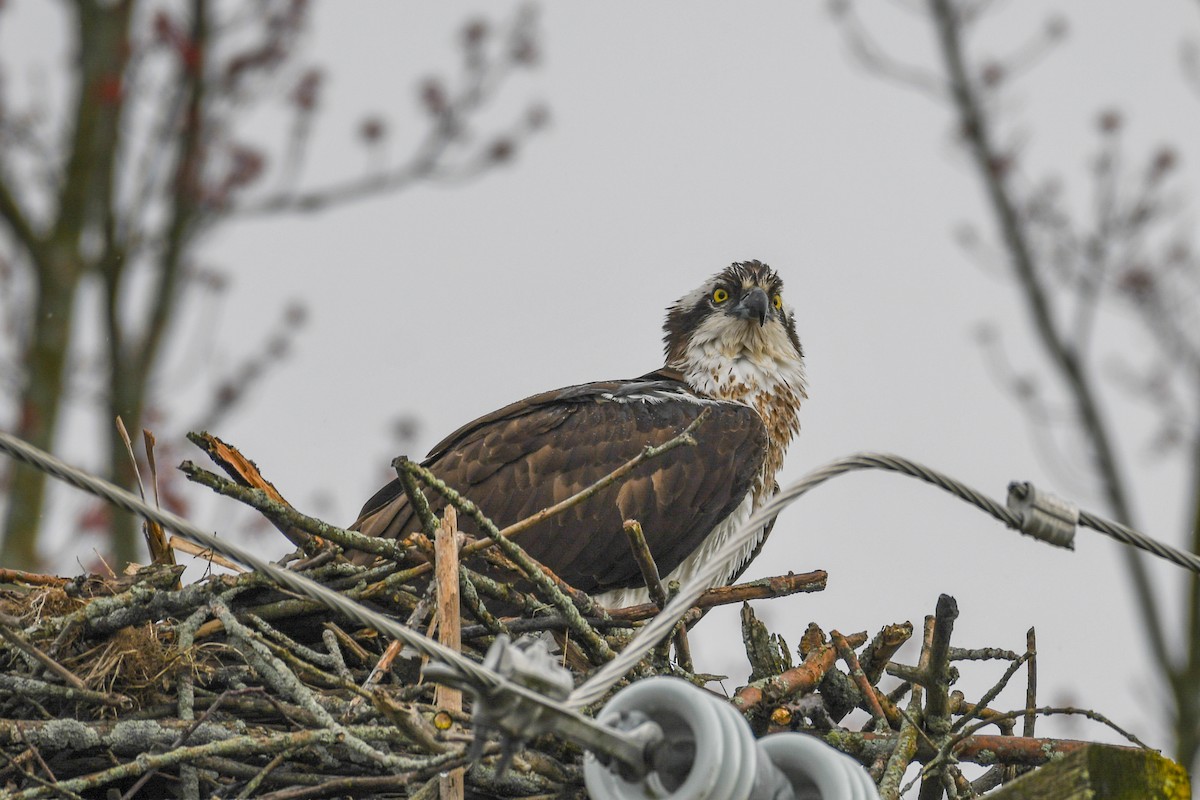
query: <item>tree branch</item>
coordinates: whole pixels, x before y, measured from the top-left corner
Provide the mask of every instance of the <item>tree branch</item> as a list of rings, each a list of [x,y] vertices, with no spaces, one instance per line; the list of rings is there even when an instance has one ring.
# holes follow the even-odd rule
[[[1110,430],[1104,419],[1089,372],[1059,328],[1047,290],[1038,271],[1032,249],[1005,177],[999,152],[992,143],[990,126],[969,75],[962,48],[960,20],[950,0],[929,0],[959,122],[1009,254],[1014,274],[1028,304],[1040,343],[1066,385],[1082,427],[1095,452],[1094,466],[1113,517],[1126,524],[1133,525],[1124,482],[1118,467]],[[1155,657],[1163,671],[1170,673],[1171,662],[1157,601],[1142,559],[1136,551],[1127,547],[1122,553],[1134,587],[1134,593]]]
[[[34,230],[25,213],[18,203],[7,181],[3,179],[3,170],[0,170],[0,218],[6,222],[14,238],[26,251],[39,270],[44,267],[44,242],[40,235]]]

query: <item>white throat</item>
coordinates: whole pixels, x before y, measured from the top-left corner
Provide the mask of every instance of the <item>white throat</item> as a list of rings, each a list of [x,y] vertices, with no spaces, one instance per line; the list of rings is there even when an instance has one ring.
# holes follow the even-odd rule
[[[796,403],[807,397],[804,366],[783,326],[777,323],[763,325],[713,314],[693,332],[680,361],[670,365],[684,373],[687,382],[698,391],[719,399],[739,401],[755,405],[760,396],[782,394],[794,396]]]

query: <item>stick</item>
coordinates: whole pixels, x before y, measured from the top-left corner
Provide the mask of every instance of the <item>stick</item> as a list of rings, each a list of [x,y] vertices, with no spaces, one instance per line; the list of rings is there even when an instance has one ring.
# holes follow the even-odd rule
[[[827,573],[821,569],[813,572],[772,577],[729,586],[717,587],[706,591],[698,598],[693,608],[704,610],[713,607],[752,600],[786,596],[790,594],[823,591],[826,587]],[[658,607],[651,603],[610,610],[609,614],[613,620],[638,621],[654,617],[658,611]]]
[[[777,702],[790,696],[815,689],[820,683],[827,671],[832,668],[837,656],[837,650],[830,644],[823,644],[811,651],[801,665],[774,676],[757,681],[740,689],[732,699],[734,706],[744,713],[756,708],[765,703]],[[867,643],[866,633],[856,633],[845,637],[851,646],[857,647]]]
[[[270,499],[283,506],[292,507],[274,485],[263,477],[257,465],[241,453],[237,448],[206,432],[191,432],[186,435],[190,441],[204,451],[207,456],[241,486],[260,490]],[[322,549],[325,545],[318,536],[304,529],[275,519],[265,514],[281,533],[295,545],[308,551]]]
[[[63,586],[70,583],[70,579],[52,575],[35,573],[14,569],[0,568],[0,584],[9,583],[23,583],[28,585],[47,586]]]
[[[1036,655],[1036,637],[1035,628],[1031,627],[1027,632],[1027,653],[1029,657],[1027,663],[1026,713],[1024,717],[1022,733],[1026,737],[1033,737],[1034,733],[1036,717],[1034,710],[1037,706],[1037,678]]]
[[[669,599],[667,592],[662,585],[658,569],[645,537],[643,529],[637,520],[626,520],[623,525],[623,530],[630,543],[630,547],[641,572],[651,599],[660,611],[665,608]],[[685,625],[676,627],[675,638],[676,657],[679,666],[689,672],[694,671]]]
[[[176,535],[171,535],[168,543],[171,548],[205,560],[239,573],[243,573],[247,570],[237,563],[233,562],[210,549],[202,547]]]
[[[894,716],[888,716],[885,712],[876,690],[868,680],[853,650],[843,635],[835,629],[830,631],[831,642],[837,651],[839,656],[848,669],[868,708],[876,728],[883,726],[900,726],[901,719],[895,708],[890,708]]]
[[[76,689],[86,690],[87,686],[82,680],[52,658],[31,642],[21,633],[19,620],[7,614],[0,612],[0,635],[17,647],[34,658],[54,674]]]
[[[461,614],[459,598],[459,563],[457,521],[457,513],[452,505],[447,505],[435,538],[435,557],[437,589],[437,606],[439,621],[439,638],[441,643],[455,650],[461,650]],[[465,785],[465,772],[460,766],[439,777],[439,791],[441,800],[463,800]],[[462,691],[439,684],[435,693],[435,704],[453,714],[462,710]]]

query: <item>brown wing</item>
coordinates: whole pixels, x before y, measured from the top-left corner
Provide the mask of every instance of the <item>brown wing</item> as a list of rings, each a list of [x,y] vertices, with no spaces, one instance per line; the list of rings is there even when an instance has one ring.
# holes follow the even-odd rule
[[[698,445],[680,447],[640,465],[625,480],[598,493],[589,500],[520,534],[516,541],[576,588],[595,593],[642,583],[621,527],[624,519],[639,519],[661,574],[672,571],[744,497],[763,464],[767,433],[756,411],[742,404],[704,400],[668,373],[659,372],[631,381],[587,384],[534,396],[476,420],[438,444],[424,464],[442,479],[474,501],[502,528],[580,491],[638,454],[648,444],[662,444],[686,428],[707,407],[712,411],[696,433]],[[392,481],[367,502],[353,528],[371,535],[398,537],[419,529],[398,481]],[[439,512],[444,503],[429,491],[430,504]],[[469,521],[461,519],[463,530],[476,533]]]

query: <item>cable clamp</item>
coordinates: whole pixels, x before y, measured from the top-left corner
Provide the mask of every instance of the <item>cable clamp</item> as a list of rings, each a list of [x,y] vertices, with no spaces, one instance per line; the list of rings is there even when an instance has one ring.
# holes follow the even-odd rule
[[[1051,544],[1068,549],[1074,549],[1074,538],[1079,519],[1079,511],[1076,505],[1054,494],[1037,489],[1031,482],[1013,482],[1008,485],[1007,508],[1020,520],[1019,530],[1023,533]]]
[[[497,774],[503,774],[512,758],[529,738],[558,728],[546,706],[545,701],[560,702],[567,698],[574,686],[570,671],[559,664],[541,638],[526,637],[514,643],[506,635],[498,635],[487,653],[482,665],[508,682],[533,691],[542,696],[539,702],[532,702],[518,693],[507,690],[502,682],[499,686],[482,686],[461,674],[454,667],[436,662],[429,663],[424,670],[427,678],[468,691],[474,696],[472,722],[475,732],[475,739],[468,757],[472,761],[482,755],[483,745],[491,733],[499,734],[502,754],[496,766]]]

